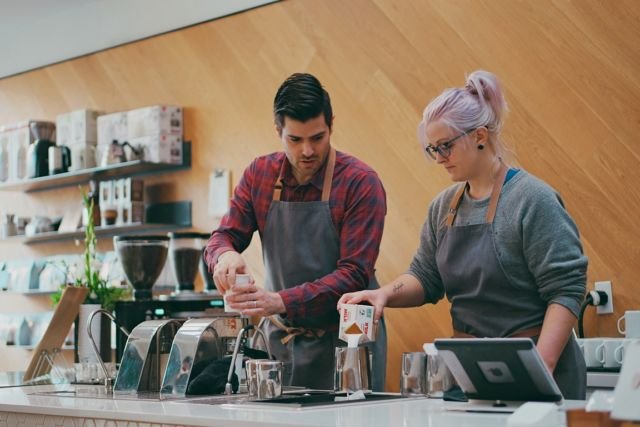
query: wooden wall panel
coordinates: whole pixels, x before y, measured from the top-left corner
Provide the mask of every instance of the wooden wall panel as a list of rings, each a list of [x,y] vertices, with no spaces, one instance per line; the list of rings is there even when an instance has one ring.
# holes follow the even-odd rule
[[[605,3],[595,0],[512,1],[508,0],[373,0],[290,0],[41,69],[0,81],[0,124],[32,118],[54,119],[56,114],[79,108],[119,111],[156,103],[174,103],[185,107],[185,138],[193,141],[193,170],[151,179],[147,183],[168,183],[165,199],[191,199],[194,204],[194,226],[205,231],[214,228],[217,222],[206,214],[208,175],[216,167],[230,168],[235,182],[252,157],[281,148],[272,124],[271,105],[276,88],[291,72],[308,71],[317,75],[332,95],[336,117],[333,145],[363,159],[379,172],[388,194],[388,214],[377,271],[384,284],[406,270],[415,249],[429,201],[450,183],[447,174],[425,159],[414,134],[425,104],[446,87],[463,85],[465,74],[481,67],[497,73],[505,84],[510,110],[503,137],[513,150],[513,162],[544,179],[562,194],[567,206],[578,223],[589,260],[589,289],[595,280],[613,280],[615,314],[598,317],[588,310],[585,323],[587,335],[616,335],[615,321],[627,309],[640,308],[637,283],[640,198],[640,146],[636,141],[640,132],[640,34],[637,30],[640,2],[628,0]],[[388,389],[398,390],[400,352],[420,350],[422,343],[451,333],[447,301],[431,307],[387,310],[390,335]],[[80,203],[76,188],[36,194],[0,194],[0,210],[26,215],[36,210],[51,215],[60,214],[66,203]],[[35,246],[1,243],[0,259],[79,251],[70,244]],[[258,237],[247,254],[258,278],[263,276]],[[99,246],[109,248],[109,240]]]

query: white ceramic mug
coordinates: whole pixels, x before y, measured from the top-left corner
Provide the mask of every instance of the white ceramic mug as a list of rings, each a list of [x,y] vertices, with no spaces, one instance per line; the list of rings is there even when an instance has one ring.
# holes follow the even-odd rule
[[[604,356],[604,341],[600,338],[588,338],[583,340],[584,346],[584,354],[585,362],[587,367],[602,367],[605,361]]]
[[[623,339],[615,338],[610,339],[605,339],[603,342],[603,359],[604,357],[603,366],[606,368],[615,368],[620,367],[622,363]]]
[[[618,319],[617,327],[619,333],[625,335],[626,338],[640,338],[640,310],[627,310],[623,316]],[[624,319],[624,328],[622,328],[622,322]]]
[[[640,341],[640,340],[636,339],[628,338],[627,339],[623,339],[622,345],[618,350],[615,356],[616,356],[617,360],[619,360],[621,365],[623,364],[625,356],[627,352],[628,348],[632,343]]]

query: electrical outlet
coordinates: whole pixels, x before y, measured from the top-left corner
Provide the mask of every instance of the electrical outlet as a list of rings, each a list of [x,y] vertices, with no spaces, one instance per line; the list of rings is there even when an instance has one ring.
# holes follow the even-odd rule
[[[595,282],[594,286],[594,290],[599,291],[603,291],[607,293],[608,297],[607,304],[598,306],[596,308],[598,314],[606,314],[613,313],[613,302],[612,285],[610,281],[598,281],[600,282]]]

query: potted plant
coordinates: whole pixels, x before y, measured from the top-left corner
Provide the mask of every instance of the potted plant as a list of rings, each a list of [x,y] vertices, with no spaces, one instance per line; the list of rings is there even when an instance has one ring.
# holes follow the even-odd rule
[[[54,305],[58,303],[63,291],[66,286],[83,286],[88,288],[87,296],[80,310],[75,329],[76,361],[81,361],[83,354],[90,356],[93,352],[91,345],[87,340],[88,336],[86,322],[91,313],[99,308],[112,312],[117,301],[129,298],[131,294],[130,287],[113,286],[100,276],[100,263],[96,253],[97,243],[94,221],[94,211],[95,207],[94,200],[83,191],[82,193],[84,210],[86,210],[86,220],[84,240],[84,250],[80,266],[81,272],[72,280],[68,265],[66,271],[67,282],[52,297]],[[100,342],[99,348],[103,361],[111,361],[110,330],[110,322],[99,320],[102,316],[95,316],[92,323],[92,331],[95,339]],[[100,337],[95,335],[99,327]]]

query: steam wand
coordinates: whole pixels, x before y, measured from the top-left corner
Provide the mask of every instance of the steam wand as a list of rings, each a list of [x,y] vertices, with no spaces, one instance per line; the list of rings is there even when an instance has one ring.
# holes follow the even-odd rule
[[[98,309],[91,313],[87,322],[87,330],[89,338],[92,344],[93,349],[100,364],[105,377],[104,384],[106,391],[110,392],[113,388],[113,378],[111,378],[103,361],[101,357],[100,352],[96,343],[93,337],[91,328],[93,319],[96,314],[100,313],[107,317],[128,337],[130,332],[120,324],[114,316],[109,311],[102,309]]]

